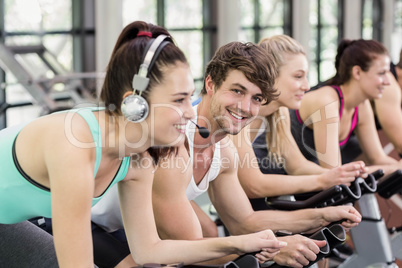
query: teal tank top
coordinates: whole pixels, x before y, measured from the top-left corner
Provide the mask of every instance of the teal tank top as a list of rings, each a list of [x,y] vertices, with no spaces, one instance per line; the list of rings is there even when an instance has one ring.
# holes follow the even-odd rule
[[[49,189],[37,183],[27,176],[20,167],[15,156],[14,144],[18,133],[29,123],[25,123],[20,125],[4,129],[0,131],[0,223],[5,224],[17,223],[34,217],[41,216],[51,218],[51,193]],[[90,128],[96,148],[96,160],[94,170],[95,177],[101,160],[102,150],[102,143],[99,124],[92,111],[97,111],[104,108],[90,107],[60,112],[73,112],[78,114],[84,118]],[[130,162],[130,157],[125,157],[113,180],[102,195],[92,199],[92,206],[96,204],[112,186],[123,179],[126,175],[128,171]]]

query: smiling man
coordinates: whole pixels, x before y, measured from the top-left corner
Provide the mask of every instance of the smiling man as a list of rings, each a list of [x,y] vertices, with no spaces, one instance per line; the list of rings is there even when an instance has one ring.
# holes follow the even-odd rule
[[[291,212],[273,211],[254,211],[237,177],[238,161],[237,152],[228,135],[235,135],[257,115],[261,105],[272,100],[277,96],[272,89],[277,74],[275,64],[271,56],[263,52],[268,58],[260,54],[260,50],[253,46],[247,50],[245,44],[231,43],[220,48],[207,66],[201,101],[194,108],[198,125],[209,129],[210,136],[204,139],[196,130],[194,124],[187,128],[188,150],[184,145],[180,148],[177,156],[166,159],[162,166],[171,168],[158,168],[154,176],[153,197],[154,211],[159,232],[162,238],[171,239],[202,239],[202,232],[199,221],[187,199],[191,200],[207,191],[210,198],[220,217],[231,234],[245,234],[268,228],[275,231],[286,230],[296,233],[310,231],[324,226],[329,223],[344,219],[349,220],[345,227],[354,227],[360,220],[360,214],[352,207],[347,206],[316,209],[309,209]],[[319,248],[324,245],[322,241],[314,241],[298,235],[281,238],[289,244],[273,258],[277,263],[300,268],[316,258]],[[264,78],[260,75],[268,66],[270,77]],[[193,162],[188,169],[180,165],[178,159],[183,163]],[[240,50],[243,56],[236,55]],[[252,50],[254,55],[248,54]]]

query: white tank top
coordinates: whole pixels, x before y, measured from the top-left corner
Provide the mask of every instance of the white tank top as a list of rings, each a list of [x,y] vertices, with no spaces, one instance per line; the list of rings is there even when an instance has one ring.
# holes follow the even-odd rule
[[[109,191],[105,193],[104,197],[94,206],[92,207],[91,212],[91,220],[98,225],[104,229],[109,232],[113,232],[119,229],[123,229],[123,222],[121,213],[120,208],[118,192],[117,183],[111,187]]]
[[[215,144],[212,163],[209,169],[198,185],[196,184],[193,175],[190,182],[186,190],[187,199],[192,200],[198,196],[206,192],[209,186],[209,182],[213,181],[219,174],[221,164],[220,149],[220,142]],[[190,153],[190,158],[193,162],[193,156],[194,138],[196,127],[193,123],[189,122],[186,128],[186,135],[188,140]],[[193,107],[195,115],[197,116],[197,109],[198,105]]]

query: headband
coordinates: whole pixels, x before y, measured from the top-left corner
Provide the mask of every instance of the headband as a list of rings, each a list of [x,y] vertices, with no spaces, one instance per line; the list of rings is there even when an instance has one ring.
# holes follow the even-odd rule
[[[147,36],[151,38],[152,38],[152,33],[147,31],[139,31],[137,35],[137,37],[143,36]]]

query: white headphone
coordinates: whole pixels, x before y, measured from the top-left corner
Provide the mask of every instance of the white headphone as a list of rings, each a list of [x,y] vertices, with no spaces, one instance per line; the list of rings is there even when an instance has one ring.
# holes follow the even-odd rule
[[[164,40],[170,36],[161,34],[155,39],[151,39],[148,44],[145,50],[145,57],[144,57],[138,73],[134,75],[132,85],[134,93],[124,98],[121,105],[121,110],[123,114],[128,120],[132,122],[137,123],[141,122],[146,119],[149,113],[149,103],[140,95],[147,89],[149,82],[148,73],[151,68],[156,60],[157,57],[165,45],[169,44],[170,42]],[[140,92],[137,96],[136,91]]]

